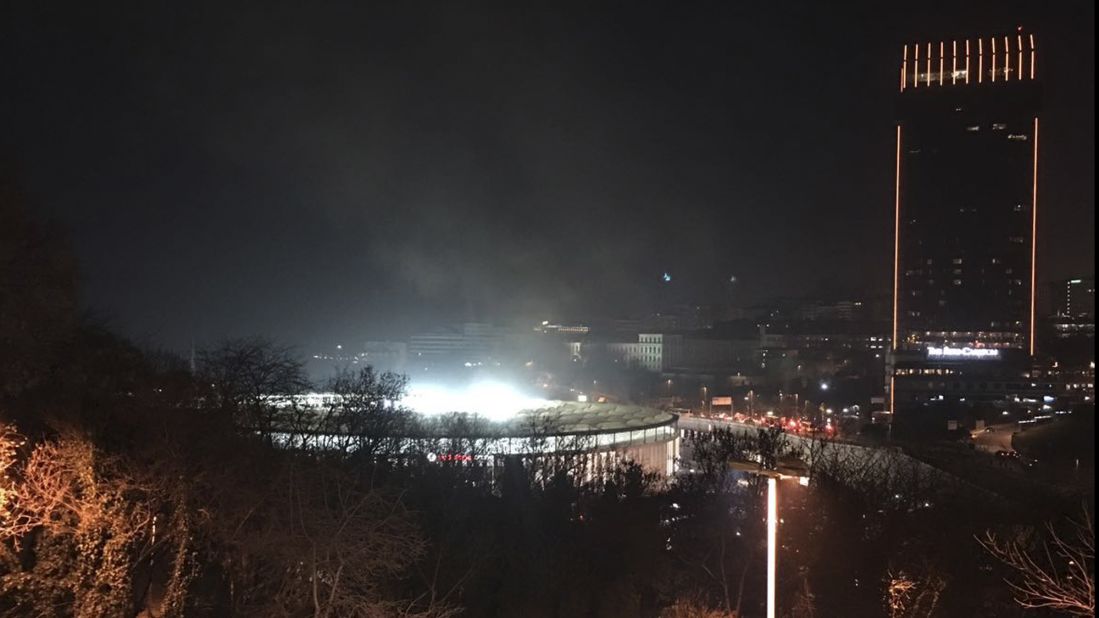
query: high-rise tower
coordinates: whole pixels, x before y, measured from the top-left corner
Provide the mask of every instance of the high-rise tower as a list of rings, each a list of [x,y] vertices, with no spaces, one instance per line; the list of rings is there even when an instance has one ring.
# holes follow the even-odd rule
[[[898,122],[896,129],[896,168],[894,278],[894,348],[919,350],[942,345],[1035,351],[1035,273],[1039,120],[1038,62],[1034,36],[1020,31],[1007,35],[954,39],[905,45],[902,52]]]
[[[1034,386],[1020,378],[1036,349],[1036,250],[1037,244],[1040,69],[1035,36],[1020,29],[1015,32],[927,41],[904,45],[901,51],[895,150],[893,328],[887,379],[890,408],[895,414],[920,409],[963,407],[979,402],[1017,401],[1018,393]]]

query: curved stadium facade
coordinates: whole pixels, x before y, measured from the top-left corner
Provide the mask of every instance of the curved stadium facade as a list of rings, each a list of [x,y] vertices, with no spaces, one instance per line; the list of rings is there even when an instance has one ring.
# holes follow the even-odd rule
[[[453,462],[489,467],[503,466],[508,458],[536,461],[571,458],[585,476],[598,476],[628,461],[637,463],[647,471],[666,476],[673,475],[679,454],[678,417],[674,414],[653,408],[625,404],[546,401],[540,405],[518,411],[508,419],[496,422],[486,421],[474,415],[463,415],[460,422],[452,422],[426,417],[422,430],[415,435],[394,437],[393,444],[399,455],[425,455],[429,461]],[[331,448],[354,441],[355,437],[345,432],[325,431],[313,433],[317,446]],[[307,397],[306,406],[319,409],[333,402],[333,394],[315,394]],[[290,434],[279,434],[288,442]]]

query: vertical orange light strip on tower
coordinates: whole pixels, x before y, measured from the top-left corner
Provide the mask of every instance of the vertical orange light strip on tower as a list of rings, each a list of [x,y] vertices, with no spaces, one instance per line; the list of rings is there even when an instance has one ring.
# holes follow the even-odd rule
[[[901,76],[900,91],[903,92],[906,86],[906,82],[908,59],[908,49],[907,44],[905,44],[903,54],[903,60],[901,70]]]
[[[919,70],[920,48],[919,44],[914,44],[914,56],[915,58],[913,70],[914,69],[913,77],[914,75],[913,88],[918,87],[919,77]]]
[[[1018,77],[1019,80],[1023,79],[1023,47],[1022,38],[1021,34],[1017,36],[1017,47],[1018,51],[1017,55]]]
[[[956,84],[957,70],[957,40],[952,41],[952,85]]]
[[[900,211],[900,182],[901,160],[901,126],[899,123],[896,127],[895,197],[894,255],[893,318],[892,341],[892,349],[897,350],[898,324],[899,282],[899,237],[900,225],[899,221]]]
[[[996,41],[995,37],[991,37],[991,59],[992,63],[991,76],[991,81],[996,82],[996,55],[997,51],[996,46]]]
[[[931,86],[931,63],[932,45],[930,42],[927,44],[926,65],[926,85]]]
[[[965,42],[965,51],[966,55],[965,60],[965,83],[968,84],[969,83],[970,63],[970,43],[968,39]]]
[[[1004,74],[1004,80],[1009,82],[1010,76],[1010,52],[1009,39],[1005,35],[1004,40],[1004,67],[1005,65]]]
[[[941,40],[939,50],[939,84],[943,86],[944,78],[944,44]]]
[[[1032,225],[1030,295],[1029,354],[1034,356],[1036,348],[1035,342],[1036,310],[1036,264],[1037,228],[1038,148],[1038,132],[1039,126],[1038,119],[1036,116],[1033,121],[1033,158],[1032,181]]]
[[[1030,61],[1030,79],[1035,79],[1036,56],[1035,53],[1034,38],[1032,34],[1029,37]]]
[[[983,38],[978,38],[978,51],[979,55],[978,70],[978,83],[983,83]]]

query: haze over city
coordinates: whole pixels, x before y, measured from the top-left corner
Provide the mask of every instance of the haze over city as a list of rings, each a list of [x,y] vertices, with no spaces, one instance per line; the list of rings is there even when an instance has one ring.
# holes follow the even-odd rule
[[[19,4],[8,11],[8,95],[0,99],[12,119],[3,146],[36,210],[65,224],[81,260],[81,288],[89,308],[141,341],[178,350],[231,335],[267,334],[308,349],[423,330],[440,322],[632,317],[658,309],[662,293],[687,303],[732,302],[745,306],[780,296],[889,294],[894,93],[889,90],[897,44],[925,33],[952,34],[1021,26],[1044,32],[1046,130],[1040,280],[1055,280],[1088,271],[1093,261],[1094,187],[1085,174],[1093,167],[1093,89],[1068,86],[1075,77],[1093,73],[1094,42],[1085,31],[1095,9],[1090,3],[903,6],[867,2],[846,4],[663,6],[587,6],[572,12],[501,4],[472,10],[443,3],[349,4],[301,9],[287,3],[188,10],[145,4],[113,8]],[[675,279],[662,290],[664,271]]]
[[[366,1],[326,3],[10,3],[1,14],[0,133],[0,616],[19,618],[383,618],[615,618],[1030,617],[1095,615],[1094,3],[1089,1],[530,4]]]

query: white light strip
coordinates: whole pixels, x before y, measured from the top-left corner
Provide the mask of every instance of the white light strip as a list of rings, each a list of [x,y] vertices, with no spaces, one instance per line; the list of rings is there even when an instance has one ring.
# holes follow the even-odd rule
[[[768,476],[767,518],[767,618],[775,618],[776,614],[775,604],[776,600],[776,575],[777,557],[776,553],[778,520],[777,513],[777,479]]]
[[[927,351],[928,357],[959,357],[982,358],[994,358],[1000,356],[1000,350],[994,349],[964,347],[960,348],[947,346],[941,347],[928,347]]]

